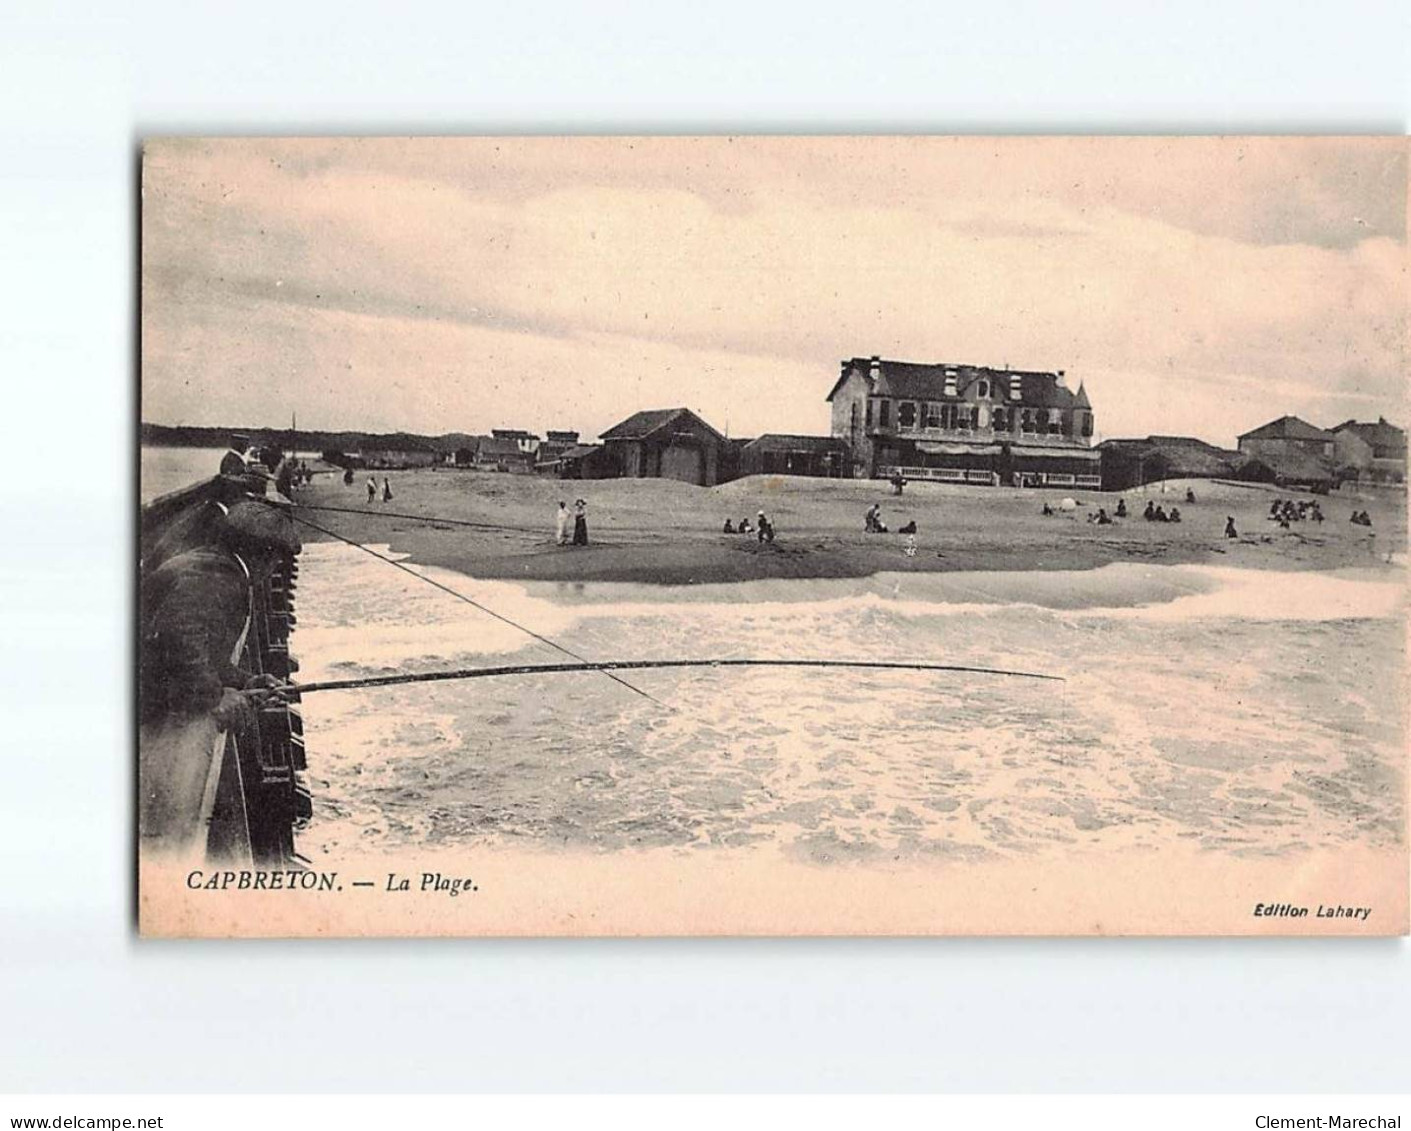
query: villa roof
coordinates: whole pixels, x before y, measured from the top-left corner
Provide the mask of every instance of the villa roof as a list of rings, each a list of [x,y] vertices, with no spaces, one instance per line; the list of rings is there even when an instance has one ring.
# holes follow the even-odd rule
[[[879,394],[904,399],[943,401],[946,397],[947,378],[954,376],[956,395],[962,395],[975,381],[988,380],[996,384],[1007,400],[1011,379],[1018,377],[1021,383],[1021,396],[1018,402],[1028,407],[1067,408],[1091,408],[1085,390],[1075,393],[1062,385],[1062,373],[946,363],[919,363],[877,358],[875,362],[878,380],[874,391]],[[871,374],[875,359],[856,357],[845,363],[842,372],[825,399],[831,401],[842,384],[853,371]]]

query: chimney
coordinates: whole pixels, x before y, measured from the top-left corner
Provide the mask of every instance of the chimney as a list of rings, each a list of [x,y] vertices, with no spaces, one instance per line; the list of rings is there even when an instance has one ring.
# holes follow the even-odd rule
[[[880,375],[880,364],[881,360],[880,355],[874,355],[870,358],[869,377],[875,381]]]

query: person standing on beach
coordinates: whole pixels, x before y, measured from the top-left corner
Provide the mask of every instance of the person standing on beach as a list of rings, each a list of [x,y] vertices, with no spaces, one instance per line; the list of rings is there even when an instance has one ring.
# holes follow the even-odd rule
[[[382,494],[382,498],[384,502],[390,502],[393,498],[388,477],[384,476]]]
[[[367,482],[367,501],[369,505],[376,501],[377,487],[375,477],[370,476]]]
[[[566,501],[559,500],[556,516],[556,543],[561,546],[567,544],[569,539],[569,514]]]
[[[588,545],[588,533],[586,517],[586,501],[580,498],[575,501],[574,508],[574,530],[572,540],[573,545]]]

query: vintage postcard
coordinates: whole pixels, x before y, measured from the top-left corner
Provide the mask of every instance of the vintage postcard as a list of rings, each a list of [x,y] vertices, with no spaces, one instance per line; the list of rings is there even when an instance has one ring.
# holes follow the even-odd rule
[[[1408,930],[1406,586],[1407,143],[1404,138],[722,137],[152,139],[142,153],[137,805],[140,930],[148,936],[1018,934],[1396,935]]]

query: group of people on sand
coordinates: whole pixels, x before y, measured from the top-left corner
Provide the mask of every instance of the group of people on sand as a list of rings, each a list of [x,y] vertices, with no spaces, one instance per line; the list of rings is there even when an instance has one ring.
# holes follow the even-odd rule
[[[1168,512],[1160,505],[1149,500],[1143,513],[1143,518],[1148,522],[1171,523],[1180,523],[1182,519],[1180,509],[1173,505]]]
[[[1268,517],[1269,521],[1277,522],[1282,529],[1289,529],[1292,523],[1310,520],[1321,524],[1326,519],[1317,501],[1299,500],[1284,500],[1276,498],[1272,501]],[[1356,511],[1352,520],[1356,522]]]
[[[366,482],[367,500],[368,505],[374,503],[378,497],[379,491],[375,476],[370,476]],[[382,486],[380,490],[382,502],[389,502],[393,500],[393,495],[388,477],[384,476]],[[345,485],[351,485],[352,479],[352,473],[350,469],[345,472],[344,481]]]
[[[556,541],[558,545],[587,545],[589,541],[586,515],[587,501],[581,497],[575,500],[571,513],[565,500],[560,500],[556,514]]]
[[[874,503],[866,512],[864,518],[864,529],[866,533],[881,534],[890,532],[882,517],[880,503]],[[897,529],[897,534],[915,535],[917,531],[916,520],[912,520]]]
[[[1353,512],[1349,521],[1353,524],[1369,527],[1372,527],[1372,521],[1368,512],[1364,510]],[[1319,520],[1321,521],[1321,515]]]
[[[755,523],[752,525],[748,516],[741,519],[736,526],[728,516],[724,522],[722,532],[726,534],[756,534],[759,542],[764,543],[773,543],[775,536],[775,531],[773,523],[767,516],[765,511],[762,509],[757,512]]]

